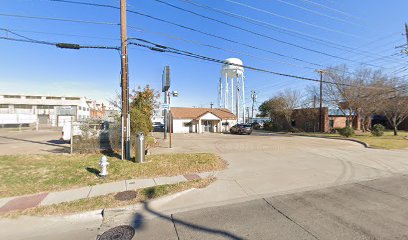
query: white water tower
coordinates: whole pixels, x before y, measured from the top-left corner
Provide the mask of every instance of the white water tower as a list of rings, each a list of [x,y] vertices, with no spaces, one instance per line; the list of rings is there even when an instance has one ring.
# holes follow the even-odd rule
[[[243,123],[245,122],[245,87],[244,80],[245,82],[243,63],[240,59],[236,58],[228,58],[222,66],[221,75],[219,82],[219,93],[218,98],[220,107],[228,109],[238,117],[238,122]]]

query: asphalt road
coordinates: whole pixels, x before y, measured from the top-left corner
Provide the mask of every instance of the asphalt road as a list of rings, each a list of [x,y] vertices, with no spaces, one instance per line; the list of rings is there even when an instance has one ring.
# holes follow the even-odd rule
[[[229,239],[237,240],[242,239],[266,240],[275,239],[325,239],[330,240],[337,239],[341,240],[350,239],[408,239],[408,176],[399,175],[391,177],[343,185],[322,189],[257,199],[250,201],[172,214],[163,214],[152,209],[146,204],[145,210],[156,217],[145,221],[143,215],[137,214],[129,221],[120,223],[133,225],[136,229],[136,236],[132,239],[164,239],[185,240],[190,239],[199,240],[210,239],[214,240]],[[121,219],[117,215],[115,219]]]

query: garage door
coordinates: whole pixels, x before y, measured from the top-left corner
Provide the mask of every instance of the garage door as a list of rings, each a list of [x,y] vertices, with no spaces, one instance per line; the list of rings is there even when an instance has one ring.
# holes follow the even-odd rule
[[[38,115],[39,123],[40,124],[48,124],[49,122],[49,115],[47,114],[40,114],[42,115]]]

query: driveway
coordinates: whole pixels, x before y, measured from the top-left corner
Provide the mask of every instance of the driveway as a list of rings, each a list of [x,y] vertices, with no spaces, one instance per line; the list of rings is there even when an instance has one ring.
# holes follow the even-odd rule
[[[161,207],[169,209],[188,208],[194,209],[209,206],[215,206],[227,202],[242,201],[246,199],[255,199],[261,197],[321,188],[395,175],[396,174],[408,172],[408,151],[402,150],[396,151],[364,148],[361,144],[347,141],[303,137],[257,132],[250,135],[210,134],[173,134],[173,149],[165,147],[168,142],[162,142],[162,147],[154,149],[152,153],[189,152],[214,152],[230,163],[227,169],[215,175],[218,180],[207,188],[195,190],[176,198]]]

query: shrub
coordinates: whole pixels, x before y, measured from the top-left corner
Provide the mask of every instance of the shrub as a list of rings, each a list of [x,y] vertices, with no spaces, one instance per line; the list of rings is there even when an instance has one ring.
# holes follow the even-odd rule
[[[278,126],[271,121],[265,121],[263,127],[266,130],[271,131],[275,131],[275,132],[279,131],[279,130]]]
[[[355,133],[353,128],[351,127],[344,127],[346,128],[342,128],[338,130],[338,131],[340,135],[348,138],[349,137],[354,136]]]
[[[383,135],[384,133],[385,127],[383,125],[379,124],[375,124],[372,129],[371,133],[373,136],[377,136],[378,137]]]

